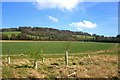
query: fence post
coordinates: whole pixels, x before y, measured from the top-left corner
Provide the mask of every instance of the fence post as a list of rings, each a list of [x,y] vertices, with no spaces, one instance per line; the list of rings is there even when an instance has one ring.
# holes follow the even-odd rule
[[[66,50],[65,55],[65,64],[68,65],[68,52]]]
[[[92,58],[91,57],[88,53],[88,58]]]
[[[41,49],[42,61],[43,64],[44,62],[45,57],[44,59],[44,53],[42,49]]]
[[[44,63],[44,58],[45,60],[44,56],[42,59],[42,63]]]
[[[8,64],[10,64],[10,55],[8,58]]]
[[[36,59],[34,62],[34,68],[36,68],[37,70],[38,62]]]

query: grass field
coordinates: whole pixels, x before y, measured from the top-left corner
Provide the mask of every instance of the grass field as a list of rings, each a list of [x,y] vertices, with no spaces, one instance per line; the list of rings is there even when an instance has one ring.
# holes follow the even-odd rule
[[[116,46],[116,44],[110,43],[104,43],[88,42],[3,42],[2,45],[2,53],[5,54],[35,54],[37,51],[40,55],[40,51],[43,50],[44,53],[47,54],[62,54],[64,53],[67,46],[69,44],[68,52],[71,53],[75,53],[75,54],[79,53],[92,52],[104,50],[108,50],[111,49]]]
[[[13,34],[17,35],[21,33],[22,32],[16,31],[12,32],[2,32],[2,34],[5,34],[9,36],[10,38],[12,33]]]
[[[3,52],[2,61],[2,76],[0,77],[7,78],[109,78],[118,77],[118,54],[117,50],[118,50],[117,46],[118,44],[111,43],[107,43],[87,42],[59,42],[55,41],[49,42],[50,41],[44,42],[46,41],[42,42],[2,42],[2,54]],[[65,49],[69,43],[70,46],[68,52],[69,52],[68,65],[67,67],[65,64],[65,59],[64,57]],[[33,66],[34,61],[36,57],[37,56],[38,58],[38,67],[36,70]],[[44,52],[44,62],[42,62],[42,58],[40,57],[41,55],[34,55],[38,52],[40,54],[41,54],[41,48]],[[12,63],[8,64],[8,59],[6,55],[10,55],[9,54],[11,55],[11,62]],[[87,55],[90,54],[90,57]],[[34,57],[29,57],[32,56]]]

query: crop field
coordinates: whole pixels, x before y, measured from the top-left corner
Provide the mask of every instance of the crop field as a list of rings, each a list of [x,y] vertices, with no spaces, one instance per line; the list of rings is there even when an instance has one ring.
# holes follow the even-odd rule
[[[73,53],[75,54],[79,53],[92,52],[104,50],[108,50],[111,49],[116,46],[116,44],[110,43],[104,43],[88,42],[51,42],[47,41],[49,42],[3,42],[2,45],[2,52],[3,56],[5,54],[35,54],[37,51],[40,55],[41,49],[44,53],[45,54],[64,54],[65,51],[68,46],[69,46],[68,51],[69,53]]]
[[[62,41],[64,42],[52,41],[45,41],[41,42],[2,42],[2,65],[2,76],[0,77],[7,78],[114,78],[118,77],[118,44],[114,43],[108,43],[88,42],[68,42]],[[65,64],[65,53],[66,49],[68,52],[68,65]],[[36,68],[34,68],[34,62],[37,57],[38,63],[38,67]],[[12,57],[11,58],[10,64],[8,64],[8,56]],[[43,58],[44,56],[44,60],[43,62]]]

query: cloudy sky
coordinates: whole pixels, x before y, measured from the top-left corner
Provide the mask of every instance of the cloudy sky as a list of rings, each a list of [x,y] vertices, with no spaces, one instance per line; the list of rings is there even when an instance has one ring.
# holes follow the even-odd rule
[[[47,27],[56,28],[62,30],[80,31],[87,32],[93,34],[93,33],[101,35],[110,36],[116,36],[118,33],[118,3],[116,2],[80,2],[80,0],[41,0],[36,0],[36,2],[2,2],[2,26],[3,28],[10,27],[28,26],[32,26],[32,27],[36,26],[43,27]]]

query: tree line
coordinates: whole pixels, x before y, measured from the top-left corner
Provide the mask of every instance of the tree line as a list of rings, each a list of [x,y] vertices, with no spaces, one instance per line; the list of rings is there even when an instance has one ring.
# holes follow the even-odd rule
[[[93,42],[113,42],[115,43],[120,42],[120,35],[116,35],[116,37],[106,37],[102,35],[92,34],[92,35],[86,32],[78,31],[62,30],[51,28],[35,27],[31,28],[33,27],[21,26],[18,28],[8,28],[0,29],[0,32],[4,32],[1,34],[0,35],[0,39],[5,40],[32,40],[47,41],[78,41]],[[16,35],[15,33],[10,34],[10,36],[6,34],[3,33],[6,32],[15,32],[17,31],[21,32],[20,33]],[[84,39],[83,37],[84,35]]]

